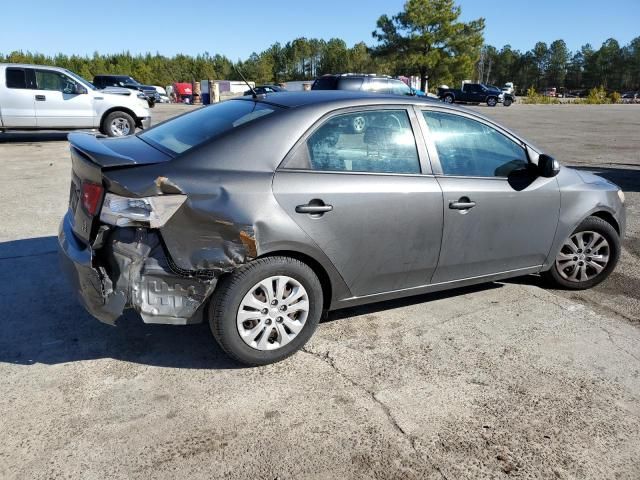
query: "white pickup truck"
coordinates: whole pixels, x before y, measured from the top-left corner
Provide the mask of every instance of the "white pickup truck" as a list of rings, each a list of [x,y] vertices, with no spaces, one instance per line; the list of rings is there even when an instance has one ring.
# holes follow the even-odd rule
[[[133,134],[136,128],[150,128],[151,120],[147,101],[136,91],[110,88],[99,91],[90,83],[79,76],[63,68],[38,65],[18,64],[0,64],[0,132],[7,130],[55,130],[98,129],[104,134],[112,137]]]

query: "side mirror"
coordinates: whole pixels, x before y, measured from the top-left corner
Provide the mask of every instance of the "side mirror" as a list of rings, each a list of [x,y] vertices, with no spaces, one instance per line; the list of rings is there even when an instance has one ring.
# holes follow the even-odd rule
[[[87,89],[83,86],[78,84],[76,84],[74,93],[77,94],[86,94],[88,93]]]
[[[552,157],[544,153],[539,155],[538,162],[538,169],[541,176],[546,178],[550,178],[556,176],[560,171],[560,166],[559,162]]]

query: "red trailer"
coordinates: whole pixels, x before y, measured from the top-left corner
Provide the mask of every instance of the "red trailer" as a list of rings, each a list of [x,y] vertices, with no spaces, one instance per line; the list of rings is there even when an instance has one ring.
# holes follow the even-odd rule
[[[176,97],[176,103],[192,103],[193,99],[192,84],[183,82],[184,83],[174,83],[174,90]]]

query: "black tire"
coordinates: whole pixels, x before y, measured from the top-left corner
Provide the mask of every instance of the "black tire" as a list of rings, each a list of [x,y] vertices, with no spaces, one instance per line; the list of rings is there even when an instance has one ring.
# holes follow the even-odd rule
[[[360,134],[364,133],[367,127],[367,125],[366,118],[362,116],[357,116],[352,119],[351,124],[351,129],[352,133],[359,134]]]
[[[609,251],[609,259],[604,269],[593,277],[582,281],[571,281],[563,277],[558,267],[555,259],[550,269],[542,274],[546,281],[553,287],[559,287],[564,289],[577,290],[589,289],[604,281],[615,268],[619,259],[621,248],[620,238],[618,233],[612,225],[606,221],[598,217],[591,216],[587,218],[572,232],[571,236],[581,232],[596,232],[605,238],[608,243]],[[587,252],[579,252],[582,254]]]
[[[454,96],[452,94],[448,94],[444,96],[443,99],[444,102],[449,104],[453,104],[455,99],[454,100]]]
[[[488,98],[487,98],[486,102],[489,107],[494,107],[497,105],[498,101],[499,100],[495,97],[490,97]]]
[[[264,365],[280,361],[301,349],[313,334],[320,320],[323,309],[323,291],[317,276],[309,266],[299,260],[288,257],[274,256],[256,260],[238,269],[220,282],[209,307],[209,324],[214,337],[222,349],[231,357],[239,362],[249,366]],[[297,335],[288,344],[273,350],[260,350],[249,345],[242,339],[236,323],[239,308],[244,297],[258,282],[276,275],[285,275],[299,282],[305,289],[308,297],[309,311],[304,325]]]
[[[512,100],[508,98],[505,98],[503,101],[503,105],[506,107],[508,107],[512,104]]]
[[[100,131],[105,135],[112,137],[124,136],[133,134],[135,133],[136,125],[134,118],[126,112],[117,110],[110,113],[104,118],[101,124]],[[113,124],[115,121],[122,125],[126,124],[128,129],[126,134],[122,134],[118,135],[114,129]]]

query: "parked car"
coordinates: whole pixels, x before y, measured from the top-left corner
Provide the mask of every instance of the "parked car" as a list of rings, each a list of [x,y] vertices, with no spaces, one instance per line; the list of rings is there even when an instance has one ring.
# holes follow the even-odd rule
[[[155,104],[160,100],[159,94],[154,86],[146,85],[140,83],[130,76],[124,75],[101,75],[103,74],[94,76],[93,83],[96,87],[102,89],[108,87],[120,87],[138,91],[144,94],[148,102],[149,107],[153,108]]]
[[[170,103],[170,100],[168,95],[166,89],[160,86],[153,86],[156,91],[158,95],[157,100],[157,102],[162,103]]]
[[[603,281],[617,265],[625,227],[624,195],[617,186],[593,174],[565,167],[511,131],[483,116],[437,101],[353,92],[321,92],[274,93],[265,98],[242,97],[201,108],[163,123],[136,136],[111,140],[80,132],[69,135],[72,169],[69,209],[61,222],[58,239],[63,266],[84,307],[95,317],[112,325],[127,307],[135,309],[146,323],[187,324],[208,321],[215,338],[228,355],[245,364],[258,365],[279,361],[300,349],[313,333],[324,311],[540,272],[555,285],[570,289],[587,289]],[[352,132],[353,117],[364,117],[369,126],[363,133]]]
[[[438,88],[438,97],[446,103],[473,103],[477,104],[481,103],[485,103],[489,106],[493,107],[502,102],[504,106],[510,106],[516,98],[514,96],[503,92],[496,87],[490,86],[480,83],[469,83],[467,82],[462,84],[462,89],[442,88]]]
[[[284,92],[288,90],[278,85],[261,85],[254,87],[255,94],[266,94],[278,92]],[[250,89],[244,92],[244,95],[253,95],[253,93]]]
[[[9,130],[53,130],[98,129],[104,134],[110,136],[122,136],[134,133],[136,127],[146,129],[150,127],[151,120],[146,99],[140,94],[122,89],[113,89],[99,90],[86,80],[68,70],[52,66],[20,64],[0,64],[0,131]]]
[[[344,74],[328,74],[316,79],[311,86],[311,90],[341,90],[362,91],[381,94],[388,94],[410,96],[425,96],[424,92],[418,90],[414,90],[402,81],[391,77],[373,74],[359,74],[348,73]]]
[[[515,87],[513,83],[514,82],[506,82],[502,88],[501,91],[511,95],[515,95]]]

